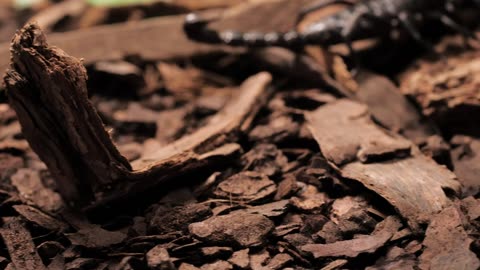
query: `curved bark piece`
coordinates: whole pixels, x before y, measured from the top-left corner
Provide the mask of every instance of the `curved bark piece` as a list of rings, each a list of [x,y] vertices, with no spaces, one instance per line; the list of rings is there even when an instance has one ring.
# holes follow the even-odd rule
[[[341,99],[321,107],[315,111],[306,114],[308,126],[321,149],[322,153],[332,165],[342,176],[359,182],[388,201],[408,221],[411,228],[416,231],[421,231],[420,224],[425,224],[432,220],[433,216],[452,203],[445,191],[450,191],[457,195],[460,191],[460,184],[457,180],[455,175],[445,167],[439,165],[416,149],[411,142],[396,134],[387,131],[378,126],[371,120],[371,116],[366,105],[345,99]]]
[[[123,198],[133,193],[140,192],[170,180],[187,172],[216,163],[239,152],[240,146],[235,143],[240,133],[249,129],[251,121],[258,111],[265,103],[270,93],[268,89],[272,76],[267,73],[260,73],[246,80],[239,89],[240,94],[228,104],[204,127],[196,132],[165,147],[133,163],[133,167],[118,151],[104,127],[101,120],[87,97],[86,72],[80,60],[68,55],[58,48],[48,46],[45,37],[36,24],[29,24],[17,33],[12,44],[12,66],[4,78],[10,103],[17,113],[24,135],[33,149],[47,165],[58,186],[60,192],[66,201],[73,206],[87,208]]]

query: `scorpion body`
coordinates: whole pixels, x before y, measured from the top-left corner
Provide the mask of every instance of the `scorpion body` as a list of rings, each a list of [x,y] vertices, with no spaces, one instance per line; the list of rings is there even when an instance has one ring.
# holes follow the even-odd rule
[[[323,18],[307,27],[303,32],[291,31],[283,33],[264,33],[252,32],[242,33],[234,31],[226,31],[220,32],[210,29],[207,25],[209,21],[202,18],[194,13],[187,15],[184,27],[184,31],[190,39],[206,43],[217,44],[226,44],[232,46],[244,46],[253,47],[276,46],[291,48],[296,48],[311,44],[316,44],[327,46],[345,42],[353,53],[351,42],[356,40],[373,37],[387,37],[391,32],[392,28],[402,28],[418,42],[426,47],[431,48],[430,44],[423,39],[418,29],[425,20],[436,20],[448,27],[466,36],[474,38],[474,34],[450,17],[457,9],[469,6],[480,7],[480,0],[363,0],[333,15]],[[301,16],[329,4],[349,1],[331,0],[324,0],[321,4],[312,7],[301,14]]]

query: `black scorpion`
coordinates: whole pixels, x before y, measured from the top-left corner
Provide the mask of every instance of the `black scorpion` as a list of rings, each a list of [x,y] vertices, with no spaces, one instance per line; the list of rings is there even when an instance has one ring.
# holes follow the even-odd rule
[[[190,39],[206,43],[217,44],[226,44],[232,46],[263,47],[268,46],[279,46],[294,49],[305,45],[314,44],[329,46],[340,43],[346,44],[352,53],[354,53],[351,43],[357,40],[374,37],[387,37],[393,28],[402,28],[424,47],[431,49],[432,45],[423,39],[419,27],[428,20],[436,20],[455,31],[462,33],[465,37],[476,38],[474,34],[467,28],[456,22],[452,17],[459,8],[480,8],[480,0],[361,0],[355,4],[348,0],[324,0],[302,11],[299,15],[300,19],[309,13],[313,11],[334,3],[350,3],[349,7],[328,17],[323,18],[307,27],[303,32],[291,31],[283,33],[263,33],[251,32],[243,33],[232,31],[218,32],[207,27],[209,21],[193,13],[187,15],[183,30]]]

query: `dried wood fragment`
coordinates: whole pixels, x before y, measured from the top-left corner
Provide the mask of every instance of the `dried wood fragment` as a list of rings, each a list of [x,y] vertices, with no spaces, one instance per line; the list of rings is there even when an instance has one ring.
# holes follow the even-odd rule
[[[250,265],[249,249],[247,248],[248,249],[244,249],[234,252],[230,259],[228,261],[232,264],[240,269],[247,269]]]
[[[115,231],[108,231],[96,225],[85,224],[82,228],[75,233],[65,234],[66,236],[73,245],[83,246],[84,247],[94,249],[99,249],[106,248],[113,245],[121,243],[127,238],[127,235],[121,232]]]
[[[400,221],[395,217],[391,216],[386,218],[384,221],[378,224],[376,230],[370,235],[363,235],[355,239],[335,242],[330,244],[310,244],[304,245],[301,249],[306,252],[311,253],[314,258],[316,259],[328,257],[356,257],[362,253],[373,253],[384,245],[398,230],[401,226]]]
[[[399,154],[406,155],[410,154],[411,143],[405,139],[380,128],[373,124],[366,106],[356,102],[344,99],[324,106],[312,113],[308,113],[306,116],[310,124],[309,128],[315,138],[320,145],[323,155],[329,160],[333,162],[337,165],[341,165],[349,162],[358,159],[364,162],[384,157],[393,157]]]
[[[47,269],[41,259],[36,250],[35,245],[29,231],[26,229],[24,224],[20,218],[14,217],[16,218],[3,218],[4,225],[0,229],[0,234],[8,250],[12,262],[15,269],[35,269],[40,270]]]
[[[338,259],[330,263],[321,269],[322,270],[333,270],[338,269],[347,264],[348,262],[348,260],[342,259]]]
[[[200,222],[189,224],[189,230],[192,235],[206,242],[222,245],[233,245],[239,247],[251,247],[262,246],[269,234],[273,231],[274,225],[271,220],[262,215],[248,213],[242,210],[238,210],[225,215],[215,216]]]
[[[151,269],[162,269],[167,270],[172,269],[176,269],[173,264],[172,260],[169,254],[167,249],[166,249],[161,245],[157,245],[146,253],[146,258],[148,267]]]
[[[136,22],[131,22],[112,25],[107,25],[69,32],[61,33],[52,33],[49,37],[51,44],[60,47],[70,54],[83,59],[85,64],[89,64],[100,61],[121,59],[126,55],[133,54],[138,55],[147,60],[169,59],[182,57],[219,50],[231,50],[226,47],[213,46],[189,41],[183,33],[182,27],[185,19],[184,15],[168,16],[149,19]],[[0,45],[0,72],[2,75],[9,65],[10,43],[5,42]]]
[[[421,59],[402,75],[401,80],[402,84],[401,89],[404,94],[414,95],[424,110],[424,113],[429,114],[433,113],[437,110],[446,110],[451,109],[462,104],[480,105],[480,90],[478,86],[480,82],[478,75],[480,72],[480,51],[470,51],[466,50],[460,53],[442,52],[450,55],[443,61],[434,61],[425,59]]]
[[[444,41],[441,45],[445,47],[438,53],[445,56],[444,61],[434,61],[431,59],[421,59],[417,61],[400,77],[401,84],[400,88],[402,92],[407,95],[413,96],[421,108],[423,113],[431,118],[438,123],[444,132],[448,135],[459,133],[462,134],[470,134],[478,136],[480,131],[477,121],[480,114],[480,50],[465,50],[464,44],[456,44],[451,41]]]
[[[462,185],[463,196],[475,195],[480,192],[480,140],[467,136],[457,135],[452,138],[451,143],[454,147],[451,152],[453,167],[454,165],[454,171]]]
[[[233,202],[254,203],[263,200],[276,192],[276,184],[265,175],[260,173],[248,171],[245,171],[234,175],[225,180],[220,183],[214,193],[217,197],[227,199]]]
[[[459,192],[460,186],[452,172],[414,150],[411,154],[403,157],[410,152],[410,142],[396,135],[388,133],[374,124],[371,120],[366,106],[352,101],[341,100],[326,105],[313,112],[307,114],[308,125],[320,147],[323,154],[339,171],[343,177],[359,181],[366,187],[383,197],[393,205],[414,229],[419,229],[418,224],[428,222],[434,214],[440,211],[451,203],[443,189]],[[373,155],[377,157],[377,162],[366,162],[362,156]],[[398,156],[399,151],[403,156]]]
[[[260,73],[245,81],[239,89],[240,94],[228,104],[203,127],[191,134],[167,146],[151,152],[131,164],[120,154],[105,130],[99,117],[87,97],[86,80],[86,72],[80,61],[66,54],[60,49],[49,47],[42,32],[33,24],[27,24],[15,37],[12,46],[12,67],[5,79],[9,101],[16,111],[25,136],[34,150],[47,165],[63,197],[72,205],[83,207],[93,206],[129,196],[170,180],[200,167],[206,167],[214,162],[228,161],[228,157],[236,155],[240,149],[236,142],[240,134],[249,130],[253,118],[266,101],[270,93],[268,86],[272,77],[267,73]]]
[[[376,74],[367,72],[363,72],[357,78],[358,88],[356,95],[359,100],[367,105],[374,119],[393,132],[399,133],[416,143],[424,142],[429,136],[434,134],[432,126],[424,122],[421,115],[413,105],[409,102],[405,96],[401,94],[397,86],[386,77]]]
[[[19,169],[15,174],[11,176],[11,180],[12,184],[17,188],[20,197],[24,203],[37,206],[38,207],[46,212],[55,212],[60,209],[64,205],[59,194],[48,188],[44,186],[39,172],[34,170],[28,169]]]
[[[356,162],[345,165],[339,170],[343,177],[359,181],[367,187],[381,196],[391,203],[400,213],[404,217],[415,227],[417,223],[426,223],[431,219],[433,214],[437,213],[452,202],[445,195],[444,189],[451,190],[459,192],[460,184],[455,180],[456,176],[450,171],[444,167],[439,165],[429,158],[421,155],[402,159],[376,163],[366,164]]]
[[[12,207],[22,216],[28,221],[46,229],[53,231],[62,232],[68,230],[69,226],[63,222],[31,206],[25,205],[16,205]]]
[[[464,227],[463,222],[464,218],[461,212],[457,208],[452,206],[443,210],[443,211],[435,216],[426,231],[426,236],[423,243],[425,249],[420,258],[420,269],[437,269],[441,270],[454,269],[480,269],[480,259],[470,249],[470,245],[473,240],[468,234]]]

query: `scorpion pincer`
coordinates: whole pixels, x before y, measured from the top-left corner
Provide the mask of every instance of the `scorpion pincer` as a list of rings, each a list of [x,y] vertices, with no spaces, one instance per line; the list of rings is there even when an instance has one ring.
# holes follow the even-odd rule
[[[329,46],[340,43],[345,43],[353,53],[351,42],[362,39],[374,37],[388,37],[393,28],[401,28],[410,34],[412,38],[430,50],[432,45],[424,40],[419,29],[426,20],[437,21],[469,38],[477,38],[472,31],[455,21],[454,17],[456,12],[460,8],[480,8],[480,0],[360,0],[354,4],[346,0],[324,0],[319,3],[308,8],[299,14],[299,18],[313,11],[334,3],[350,3],[349,7],[337,13],[319,20],[311,24],[302,32],[292,31],[281,33],[274,32],[268,33],[226,31],[220,32],[208,28],[208,21],[193,13],[187,15],[184,26],[184,31],[189,38],[200,42],[215,44],[226,44],[232,46],[263,47],[268,46],[276,46],[294,49],[311,44],[316,44],[324,46]]]

